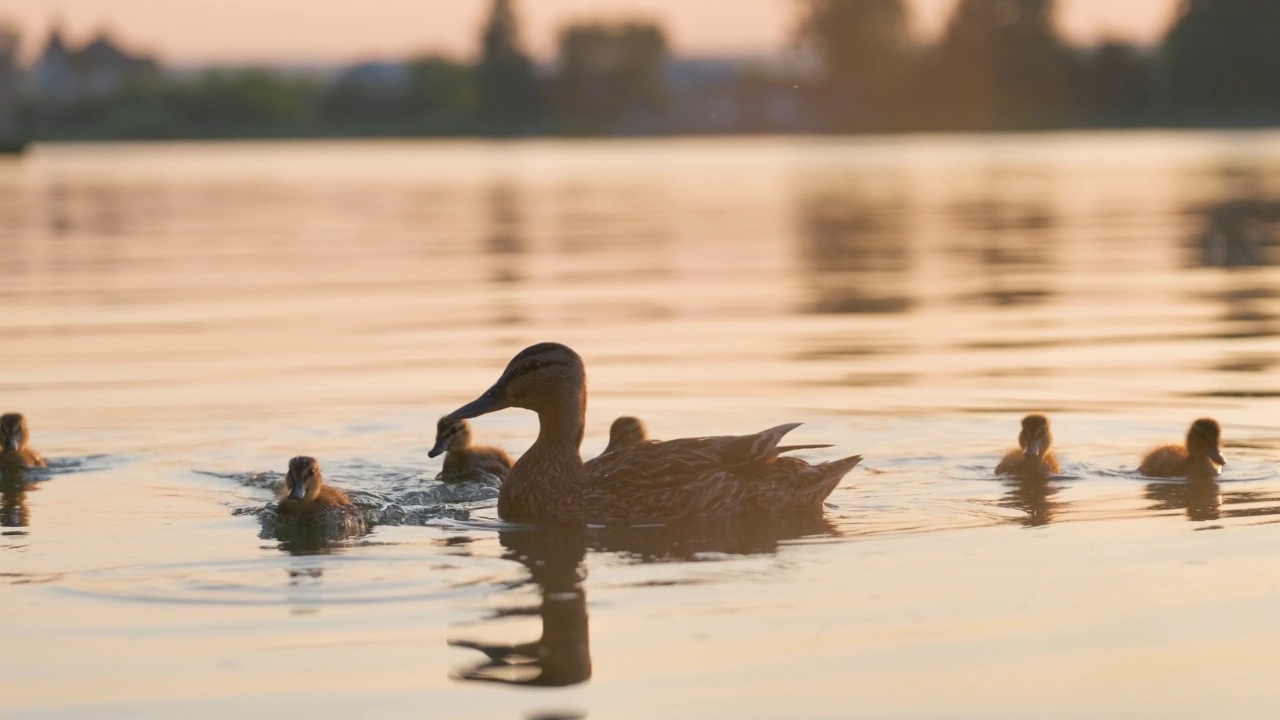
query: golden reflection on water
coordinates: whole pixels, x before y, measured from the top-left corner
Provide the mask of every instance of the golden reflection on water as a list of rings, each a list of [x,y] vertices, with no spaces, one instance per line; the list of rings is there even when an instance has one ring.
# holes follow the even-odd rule
[[[182,709],[212,699],[227,713],[287,707],[333,716],[376,694],[395,715],[430,704],[458,717],[525,716],[554,705],[625,718],[663,695],[691,714],[778,717],[803,696],[815,715],[1019,714],[1030,704],[1068,718],[1106,697],[1169,715],[1184,709],[1185,668],[1212,668],[1222,687],[1259,687],[1233,659],[1280,639],[1257,568],[1274,563],[1272,529],[1280,503],[1274,399],[1280,394],[1279,134],[1132,133],[1034,136],[561,143],[280,143],[39,147],[25,158],[0,160],[0,331],[11,343],[0,382],[6,409],[26,412],[48,457],[69,462],[35,485],[7,474],[0,488],[5,537],[0,610],[23,607],[13,643],[32,657],[6,710],[45,709],[71,676],[92,684],[78,710]],[[593,396],[584,455],[600,452],[612,417],[635,413],[667,437],[753,430],[803,419],[796,442],[836,444],[821,460],[861,451],[868,459],[832,494],[826,516],[787,523],[561,531],[500,526],[484,501],[447,516],[421,498],[435,417],[472,396],[519,347],[548,338],[572,345],[586,358]],[[263,486],[237,481],[303,452],[341,468],[338,485],[396,506],[366,538],[260,538],[254,511],[270,499]],[[1220,478],[1158,483],[1135,474],[1140,453],[1205,414],[1223,421],[1231,463]],[[1063,476],[999,480],[991,474],[1017,417],[1036,410],[1052,416]],[[476,423],[485,440],[519,452],[537,432],[530,416],[504,412]],[[475,691],[448,678],[541,686],[553,701]],[[149,689],[95,676],[84,662],[160,679]],[[279,693],[304,680],[320,688],[312,698]],[[1165,631],[1214,624],[1214,638]],[[212,662],[222,674],[212,697],[204,682]],[[1252,669],[1272,674],[1276,664],[1255,656]],[[1240,710],[1247,692],[1215,707]]]

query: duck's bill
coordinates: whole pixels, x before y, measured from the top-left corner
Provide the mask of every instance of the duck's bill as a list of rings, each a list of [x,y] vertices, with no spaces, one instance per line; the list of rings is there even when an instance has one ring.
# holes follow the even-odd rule
[[[1226,461],[1219,450],[1215,449],[1211,449],[1210,453],[1210,457],[1213,461],[1219,465],[1225,465]]]
[[[1041,453],[1039,442],[1032,441],[1029,442],[1024,450],[1024,457],[1039,457]]]
[[[289,494],[289,499],[300,500],[304,499],[306,492],[306,487],[305,483],[299,482],[293,485]]]
[[[446,439],[442,437],[437,437],[436,443],[428,453],[428,457],[434,458],[445,452],[446,446]]]
[[[473,418],[510,407],[510,403],[505,398],[505,393],[496,385],[488,390],[475,400],[459,408],[443,418],[441,422],[449,422]]]
[[[18,450],[18,440],[16,436],[11,436],[6,439],[5,444],[6,451],[15,452]]]

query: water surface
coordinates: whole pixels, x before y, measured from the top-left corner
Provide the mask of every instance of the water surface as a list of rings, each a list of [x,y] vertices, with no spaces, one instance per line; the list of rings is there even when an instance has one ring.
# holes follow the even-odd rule
[[[0,159],[0,331],[9,339],[0,381],[4,410],[24,411],[51,470],[5,480],[0,545],[0,610],[8,620],[0,708],[18,716],[135,717],[144,711],[221,718],[229,713],[473,717],[1073,717],[1097,715],[1263,715],[1280,661],[1276,587],[1280,370],[1280,133],[1139,133],[981,137],[477,143],[396,142],[41,146],[24,158]],[[584,454],[598,454],[613,416],[640,414],[657,437],[743,432],[804,420],[789,441],[837,443],[810,459],[867,456],[832,495],[822,520],[554,530],[500,524],[491,494],[442,489],[428,456],[436,418],[483,391],[517,350],[542,339],[568,343],[586,358],[592,392]],[[312,454],[376,521],[368,536],[317,545],[276,539],[259,517],[291,455]],[[1144,449],[1177,439],[1202,414],[1223,421],[1229,465],[1217,483],[1154,482],[1134,472]],[[1065,474],[1041,484],[994,480],[990,472],[1029,411],[1050,413]],[[478,439],[521,452],[537,433],[531,414],[509,411],[473,421]]]

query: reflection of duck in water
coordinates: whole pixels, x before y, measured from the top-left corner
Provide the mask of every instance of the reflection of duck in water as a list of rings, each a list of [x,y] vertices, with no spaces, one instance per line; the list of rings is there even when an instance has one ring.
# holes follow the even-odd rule
[[[500,479],[505,479],[513,464],[511,458],[504,450],[494,447],[472,446],[470,426],[465,420],[451,420],[442,419],[438,422],[436,441],[428,456],[433,458],[447,451],[440,476],[440,480],[449,481],[467,480],[479,473],[488,473]]]
[[[537,640],[511,645],[490,644],[450,639],[449,645],[482,651],[489,659],[455,674],[458,679],[538,686],[564,686],[584,682],[592,676],[583,562],[587,550],[617,554],[629,562],[644,563],[701,557],[709,553],[741,555],[766,555],[775,553],[783,541],[804,537],[835,535],[835,530],[820,515],[761,518],[759,522],[745,523],[729,518],[694,519],[664,524],[635,527],[616,524],[602,528],[551,526],[530,527],[502,532],[499,539],[506,550],[505,557],[524,564],[540,591],[538,607],[509,607],[496,611],[493,620],[534,614],[541,618],[542,630]]]
[[[1189,520],[1195,521],[1218,520],[1221,516],[1221,499],[1220,486],[1213,475],[1192,475],[1184,482],[1160,482],[1147,484],[1144,497],[1156,503],[1150,509],[1158,511],[1163,510],[1184,509]]]
[[[1026,516],[1015,520],[1026,527],[1037,527],[1046,525],[1052,522],[1057,512],[1068,503],[1054,502],[1050,498],[1060,490],[1053,482],[1043,475],[1022,475],[1009,478],[1006,482],[1009,488],[999,505],[1025,512]]]
[[[1050,450],[1052,439],[1048,419],[1043,415],[1034,414],[1024,417],[1018,439],[1019,449],[1009,451],[998,464],[995,473],[1001,475],[1014,475],[1022,477],[1030,477],[1050,475],[1059,473],[1060,467],[1056,458]]]
[[[581,523],[587,521],[715,516],[819,510],[840,479],[862,459],[859,455],[815,466],[795,458],[778,458],[780,439],[797,425],[784,425],[751,435],[693,438],[638,444],[583,463],[579,450],[583,437],[587,396],[585,371],[581,357],[570,348],[553,342],[528,347],[512,359],[497,382],[477,399],[445,417],[449,420],[465,419],[511,407],[529,408],[539,414],[540,431],[537,440],[513,467],[500,491],[498,510],[503,519],[542,522]]]
[[[334,487],[326,486],[317,461],[313,457],[297,456],[290,461],[284,487],[277,505],[277,516],[286,523],[279,530],[318,529],[323,536],[345,537],[366,531],[362,517],[344,492]]]
[[[1170,444],[1153,450],[1145,458],[1139,468],[1141,474],[1151,477],[1213,477],[1219,474],[1221,466],[1226,462],[1219,449],[1221,441],[1221,427],[1215,419],[1201,418],[1192,423],[1188,431],[1184,446]]]
[[[7,527],[25,527],[29,525],[30,516],[26,501],[26,491],[36,488],[36,483],[28,481],[22,468],[0,468],[0,526]]]
[[[636,445],[647,439],[647,428],[641,419],[631,416],[620,416],[611,424],[609,441],[602,455]]]
[[[8,413],[0,417],[0,465],[7,467],[44,467],[46,463],[37,452],[28,447],[29,437],[29,430],[24,416],[19,413]]]
[[[587,681],[592,675],[587,611],[581,565],[586,553],[585,529],[580,528],[550,527],[500,533],[500,539],[507,551],[506,556],[525,565],[540,590],[540,603],[536,610],[542,621],[542,631],[538,640],[512,645],[493,645],[461,640],[450,640],[449,645],[477,650],[488,656],[488,661],[457,673],[458,679],[536,686],[562,687]],[[499,611],[498,618],[516,614],[533,614],[533,608],[516,608]]]

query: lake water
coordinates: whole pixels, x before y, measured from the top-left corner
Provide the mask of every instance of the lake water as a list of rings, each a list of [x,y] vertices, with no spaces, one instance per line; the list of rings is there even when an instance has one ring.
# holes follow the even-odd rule
[[[40,146],[23,158],[0,159],[1,410],[22,410],[51,469],[5,485],[0,579],[5,651],[0,658],[0,714],[28,717],[384,716],[469,718],[1270,716],[1280,659],[1280,472],[1280,133],[1149,133],[980,137],[470,143],[402,142]],[[639,414],[658,438],[747,432],[803,420],[788,441],[837,445],[804,453],[813,460],[866,455],[832,495],[823,521],[551,530],[501,525],[491,496],[456,496],[432,480],[440,461],[427,459],[436,419],[484,390],[518,349],[543,339],[569,343],[587,362],[591,395],[584,455],[598,454],[615,415]],[[293,454],[318,456],[331,483],[351,491],[378,522],[366,537],[308,547],[275,540],[257,517]],[[1154,482],[1134,471],[1145,449],[1182,438],[1191,420],[1208,414],[1223,422],[1228,465],[1218,483]],[[1065,476],[1038,485],[994,480],[991,471],[1030,410],[1050,414]],[[520,452],[533,441],[537,419],[514,409],[473,421],[478,441]],[[531,662],[503,667],[473,647],[525,644]]]

